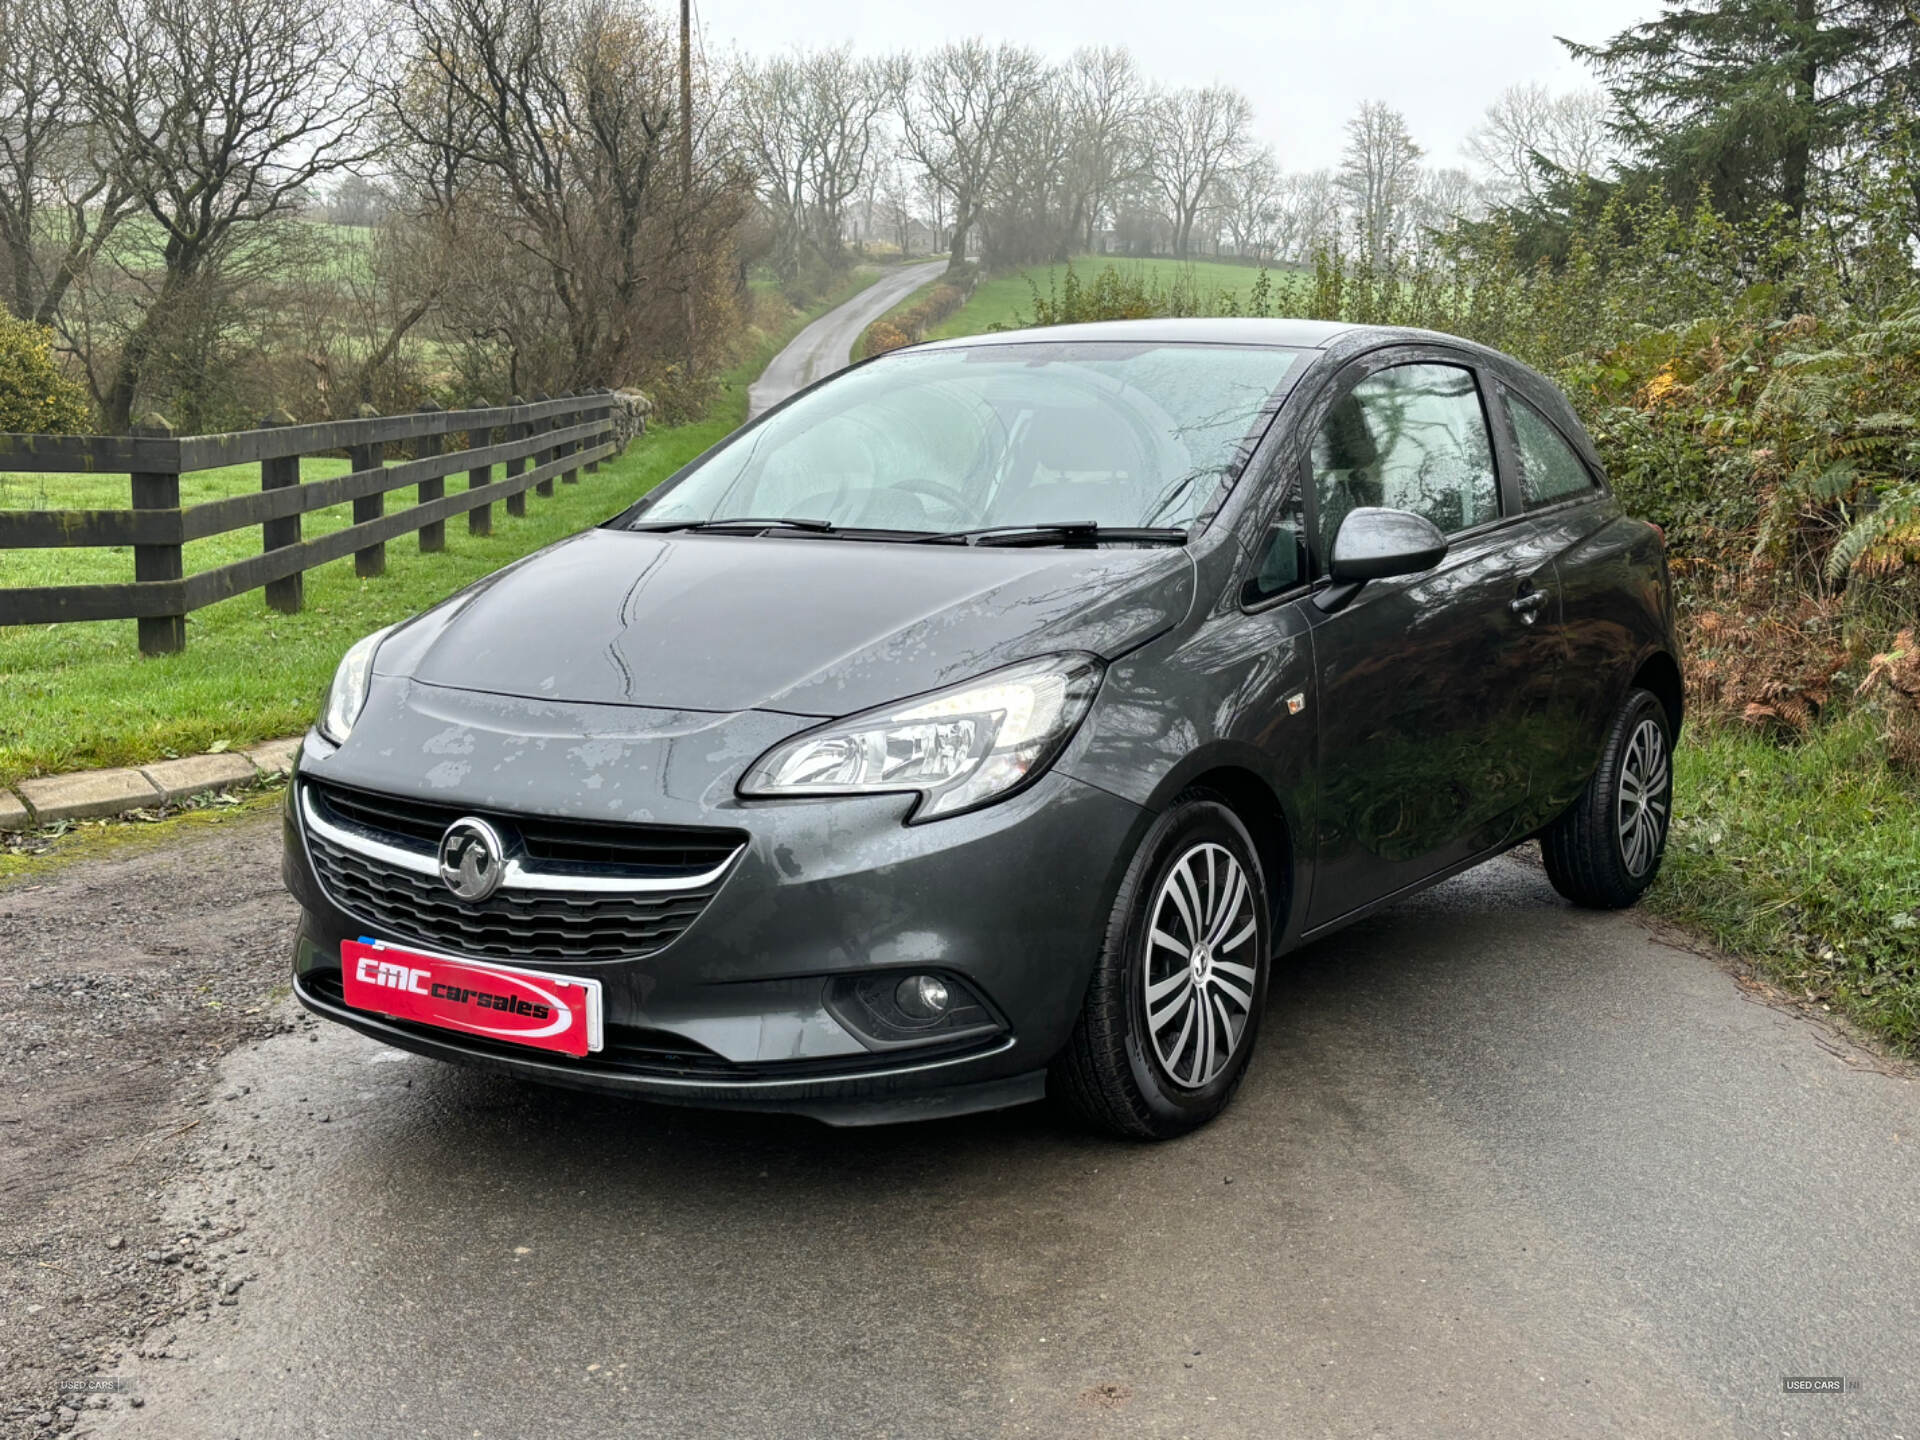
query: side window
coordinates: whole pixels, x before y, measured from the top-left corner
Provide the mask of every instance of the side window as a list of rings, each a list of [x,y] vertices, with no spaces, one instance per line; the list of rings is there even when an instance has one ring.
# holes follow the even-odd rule
[[[1257,543],[1259,551],[1254,572],[1243,587],[1243,603],[1254,604],[1280,594],[1304,582],[1310,573],[1307,546],[1302,486],[1297,480],[1290,480],[1287,496]]]
[[[1529,507],[1544,505],[1594,489],[1594,479],[1584,463],[1555,427],[1537,409],[1509,391],[1506,397],[1519,452],[1522,496]]]
[[[1454,533],[1498,518],[1499,507],[1492,448],[1478,389],[1472,371],[1453,365],[1423,363],[1391,367],[1367,378],[1335,404],[1314,440],[1312,458],[1317,504],[1317,553],[1328,557],[1340,524],[1352,509],[1367,506],[1409,510],[1427,517],[1444,533]]]

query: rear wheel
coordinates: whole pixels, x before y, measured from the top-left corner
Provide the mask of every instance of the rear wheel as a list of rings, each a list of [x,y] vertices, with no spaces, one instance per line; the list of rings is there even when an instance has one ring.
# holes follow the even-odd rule
[[[1140,1139],[1169,1139],[1204,1124],[1225,1107],[1246,1071],[1264,1005],[1268,978],[1269,918],[1265,880],[1250,835],[1232,811],[1209,792],[1185,792],[1145,836],[1119,889],[1083,1009],[1067,1048],[1054,1064],[1053,1086],[1084,1119],[1110,1133]]]
[[[1624,908],[1633,904],[1657,876],[1668,834],[1672,795],[1672,728],[1665,706],[1649,690],[1633,689],[1610,727],[1599,765],[1580,798],[1540,835],[1547,876],[1558,892],[1575,904],[1593,908]]]

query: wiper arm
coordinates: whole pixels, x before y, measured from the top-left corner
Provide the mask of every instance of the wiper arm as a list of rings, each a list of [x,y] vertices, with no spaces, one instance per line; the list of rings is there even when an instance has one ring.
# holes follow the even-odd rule
[[[836,527],[828,521],[804,518],[766,517],[727,517],[696,521],[668,521],[648,523],[643,520],[635,522],[628,528],[641,531],[722,531],[729,530],[762,531],[777,529],[791,529],[817,533],[835,533]]]
[[[923,537],[913,543],[943,543],[977,546],[1016,546],[1081,541],[1089,543],[1120,542],[1183,544],[1187,538],[1186,530],[1166,527],[1126,527],[1104,526],[1092,521],[1069,521],[1004,525],[935,533]]]

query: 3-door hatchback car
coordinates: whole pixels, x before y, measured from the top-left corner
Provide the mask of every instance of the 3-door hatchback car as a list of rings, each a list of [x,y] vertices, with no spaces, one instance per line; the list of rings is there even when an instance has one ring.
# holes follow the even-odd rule
[[[507,568],[414,620],[361,641],[345,656],[290,789],[284,873],[302,907],[294,979],[307,1008],[396,1046],[534,1078],[686,1103],[796,1110],[844,1124],[958,1113],[1059,1094],[1103,1129],[1168,1138],[1216,1115],[1247,1072],[1276,955],[1537,835],[1553,885],[1583,906],[1629,905],[1655,876],[1666,835],[1682,691],[1662,537],[1621,513],[1574,411],[1546,380],[1505,356],[1437,334],[1290,321],[1216,320],[1076,326],[918,346],[860,365],[801,393],[689,465],[622,516]]]

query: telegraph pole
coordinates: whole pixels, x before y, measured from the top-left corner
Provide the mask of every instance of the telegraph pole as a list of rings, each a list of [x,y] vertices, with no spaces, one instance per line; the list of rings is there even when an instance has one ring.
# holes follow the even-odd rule
[[[679,60],[680,106],[682,128],[680,150],[681,177],[684,195],[690,199],[692,187],[693,128],[691,69],[691,0],[680,0]]]
[[[686,222],[690,220],[693,201],[693,123],[691,66],[691,0],[680,0],[679,65],[681,135],[680,140],[680,165],[682,188],[681,213],[681,248],[683,297],[683,325],[685,336],[687,372],[690,376],[694,368],[694,264]]]

